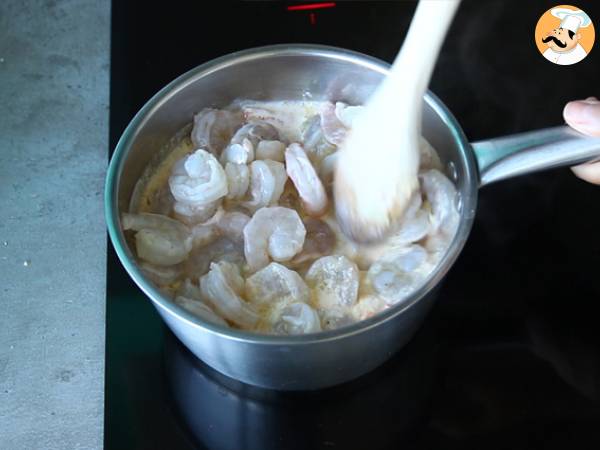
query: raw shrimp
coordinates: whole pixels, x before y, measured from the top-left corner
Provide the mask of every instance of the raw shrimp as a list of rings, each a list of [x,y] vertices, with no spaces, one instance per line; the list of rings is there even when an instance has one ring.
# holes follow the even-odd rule
[[[338,146],[342,144],[347,136],[348,130],[340,120],[336,114],[336,107],[328,101],[323,107],[320,113],[321,121],[321,125],[325,139],[332,144]]]
[[[164,216],[150,213],[132,214],[124,213],[122,217],[122,225],[124,230],[131,230],[138,231],[135,235],[136,251],[139,258],[153,264],[167,266],[178,264],[186,259],[192,247],[192,237],[189,229],[182,223]]]
[[[361,296],[356,304],[352,309],[352,315],[356,321],[363,320],[367,319],[384,310],[387,306],[386,302],[380,297],[376,295],[367,295],[365,296]]]
[[[175,218],[187,225],[191,226],[208,221],[212,217],[214,216],[220,206],[221,200],[219,200],[203,205],[193,205],[175,201],[173,209]]]
[[[321,144],[324,138],[321,126],[321,119],[319,115],[315,115],[309,119],[305,122],[302,134],[302,140],[303,144],[307,151],[311,151],[320,144]]]
[[[251,200],[243,203],[244,206],[254,211],[260,208],[275,204],[279,199],[283,191],[287,177],[284,164],[278,162],[269,160],[256,160],[251,163],[250,168],[250,194]]]
[[[277,140],[263,140],[258,143],[255,153],[255,158],[263,160],[268,159],[279,162],[284,162],[285,158],[284,154],[285,152],[285,144]]]
[[[304,243],[306,232],[304,225],[296,211],[282,207],[267,207],[259,209],[245,227],[243,232],[244,236],[244,251],[250,271],[254,272],[266,266],[270,258],[279,262],[288,261],[301,251]]]
[[[228,163],[243,164],[247,164],[254,160],[254,149],[253,145],[250,140],[245,138],[241,143],[237,143],[231,144],[226,147],[222,153],[220,158],[220,162],[224,165]]]
[[[334,307],[327,309],[318,309],[317,312],[321,320],[321,323],[324,330],[331,330],[335,329],[352,324],[354,321],[350,308],[335,308]]]
[[[199,247],[203,247],[215,241],[219,236],[219,230],[215,224],[199,224],[192,227],[191,231],[193,246],[195,248]]]
[[[336,238],[335,234],[329,225],[325,221],[309,217],[303,220],[306,231],[305,241],[301,252],[294,257],[289,263],[293,266],[297,266],[316,259],[322,256],[330,254],[335,246],[336,242]]]
[[[372,264],[394,251],[401,251],[411,244],[426,238],[431,229],[430,218],[429,212],[425,209],[421,208],[413,212],[407,211],[399,229],[380,244],[364,245],[355,247],[355,253],[351,255],[352,259],[356,262],[361,269],[368,269]],[[409,205],[408,210],[412,207]]]
[[[197,300],[188,298],[181,296],[177,296],[174,301],[177,304],[196,316],[201,318],[209,322],[227,327],[228,327],[228,323],[215,313],[209,306],[202,302]]]
[[[241,144],[244,140],[248,140],[252,146],[253,149],[256,149],[259,142],[265,140],[279,140],[279,133],[275,127],[269,123],[257,121],[249,123],[241,127],[234,135],[231,140],[231,144]]]
[[[217,221],[217,226],[220,233],[232,241],[239,243],[243,243],[243,231],[245,227],[250,220],[249,216],[243,213],[235,211],[227,212]]]
[[[202,296],[200,288],[194,284],[192,282],[189,278],[186,278],[179,286],[176,292],[176,296],[180,296],[199,301],[205,302]]]
[[[401,247],[419,241],[427,236],[431,229],[430,218],[430,214],[428,210],[424,209],[420,190],[414,193],[414,194],[405,212],[400,226],[397,231],[384,242],[382,248],[391,247]]]
[[[160,286],[166,286],[175,282],[182,274],[182,269],[180,265],[168,266],[159,266],[141,261],[140,267],[143,273],[155,283]]]
[[[242,243],[237,243],[225,237],[220,237],[213,242],[203,247],[199,247],[192,250],[184,264],[184,273],[190,278],[195,279],[207,273],[212,262],[226,261],[241,267],[245,264],[244,255],[244,251]]]
[[[276,317],[272,329],[273,333],[284,335],[296,335],[312,333],[321,331],[321,326],[320,319],[316,311],[307,304],[302,302],[296,302],[285,306],[277,311]]]
[[[315,115],[305,123],[305,128],[302,135],[302,140],[303,146],[313,165],[321,171],[320,167],[324,160],[337,151],[337,147],[329,142],[325,139],[321,125],[321,119],[319,115]]]
[[[446,236],[454,236],[459,222],[459,215],[456,206],[457,194],[455,186],[447,177],[437,170],[433,169],[420,174],[422,189],[427,199],[431,205],[432,213],[432,233],[439,232]]]
[[[309,269],[305,278],[308,285],[313,291],[313,299],[320,310],[324,310],[350,307],[356,303],[359,285],[359,272],[356,264],[344,256],[339,255],[324,256],[314,262]]]
[[[124,230],[132,230],[140,269],[165,295],[200,318],[226,326],[282,335],[303,334],[338,328],[370,317],[396,304],[401,304],[422,285],[451,245],[460,220],[456,188],[442,171],[444,167],[434,148],[422,136],[420,142],[419,190],[414,194],[396,230],[382,242],[372,245],[357,244],[344,235],[329,204],[338,150],[359,118],[363,107],[328,101],[244,101],[235,102],[223,110],[206,108],[195,116],[191,139],[194,146],[191,154],[189,140],[174,149],[151,180],[139,180],[147,195],[143,203],[131,204],[130,209],[145,214],[124,214],[122,221]]]
[[[229,111],[206,108],[194,116],[194,125],[191,134],[191,140],[196,148],[208,149],[213,155],[218,155],[230,139],[234,131],[241,123],[241,115]]]
[[[313,109],[310,104],[284,101],[282,102],[269,101],[267,102],[243,102],[240,104],[244,118],[250,123],[257,122],[267,123],[277,129],[280,137],[263,138],[270,139],[286,140],[290,142],[298,141],[301,137],[299,132],[308,112]]]
[[[419,287],[426,274],[428,273],[427,254],[426,250],[422,246],[414,245],[391,253],[373,264],[370,268],[367,276],[375,292],[389,304],[395,304],[407,298],[415,289]]]
[[[257,305],[270,304],[286,300],[300,302],[308,302],[310,297],[309,289],[304,281],[297,272],[293,271],[278,263],[273,262],[268,265],[251,276],[246,281],[246,294],[249,301]]]
[[[169,184],[171,191],[177,202],[187,205],[202,207],[208,205],[225,196],[228,192],[227,183],[227,178],[224,170],[215,157],[205,150],[199,149],[192,154],[180,160],[174,165],[171,177],[169,179]]]
[[[327,195],[320,179],[302,147],[298,143],[293,143],[286,149],[285,156],[287,173],[294,184],[299,194],[305,209],[308,214],[314,216],[319,216],[325,213],[328,203]]]
[[[244,290],[244,280],[240,275],[239,269],[236,265],[223,261],[216,263],[211,263],[210,271],[200,279],[200,287],[203,297],[209,301],[217,313],[224,318],[243,328],[250,329],[258,322],[259,317],[252,307],[244,300],[241,297]]]
[[[250,172],[246,164],[227,163],[225,167],[225,172],[227,177],[228,191],[227,198],[232,199],[241,199],[246,195],[250,182]]]

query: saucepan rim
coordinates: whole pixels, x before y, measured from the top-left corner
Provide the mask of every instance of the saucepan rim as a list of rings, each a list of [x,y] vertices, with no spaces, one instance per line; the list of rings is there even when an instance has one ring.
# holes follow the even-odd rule
[[[146,103],[129,123],[118,142],[108,168],[105,186],[105,214],[109,235],[118,257],[129,275],[155,306],[179,321],[183,321],[200,332],[206,332],[227,339],[251,344],[293,346],[319,343],[341,339],[365,332],[396,318],[415,305],[440,282],[458,257],[471,230],[477,202],[478,174],[476,162],[471,147],[455,117],[433,93],[426,92],[425,101],[438,115],[449,129],[461,154],[459,159],[463,165],[463,172],[467,183],[467,191],[461,197],[461,218],[458,230],[445,255],[423,285],[406,300],[379,313],[370,318],[336,329],[311,334],[292,336],[268,335],[228,328],[202,320],[186,310],[161,293],[141,272],[126,242],[120,223],[120,215],[118,209],[118,190],[123,169],[130,149],[137,136],[138,132],[154,113],[173,96],[203,77],[233,65],[260,59],[276,57],[300,57],[305,56],[329,58],[352,63],[383,74],[387,73],[390,64],[376,58],[350,50],[335,47],[309,44],[280,44],[249,49],[228,54],[200,65],[183,74],[165,86]]]

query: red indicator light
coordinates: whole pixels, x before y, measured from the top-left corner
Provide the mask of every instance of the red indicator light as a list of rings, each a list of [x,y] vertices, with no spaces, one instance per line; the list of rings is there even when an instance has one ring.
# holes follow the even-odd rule
[[[304,4],[288,6],[286,10],[291,11],[312,10],[317,9],[331,8],[336,6],[336,2],[325,2],[321,3],[316,3]]]

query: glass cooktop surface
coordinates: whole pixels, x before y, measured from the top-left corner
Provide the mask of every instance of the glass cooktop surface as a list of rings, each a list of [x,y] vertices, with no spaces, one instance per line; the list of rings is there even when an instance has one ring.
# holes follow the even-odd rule
[[[435,307],[414,339],[384,366],[357,380],[331,389],[305,393],[279,393],[243,385],[218,374],[191,355],[166,328],[153,307],[125,273],[109,244],[105,428],[106,449],[432,449],[529,449],[600,448],[600,333],[598,325],[600,293],[600,188],[577,180],[568,169],[563,168],[504,181],[482,188],[474,228],[464,250],[439,291]],[[415,2],[324,2],[330,6],[317,9],[293,8],[299,4],[274,1],[218,2],[173,0],[168,2],[113,2],[110,124],[111,152],[130,119],[152,95],[172,79],[205,61],[237,50],[276,43],[318,43],[347,48],[391,61],[399,48],[413,12]],[[533,30],[540,15],[554,3],[542,1],[463,1],[442,51],[430,87],[456,116],[471,141],[561,124],[565,101],[600,94],[600,49],[593,50],[583,62],[573,66],[556,66],[543,59],[534,46]],[[578,1],[578,5],[600,22],[600,8],[595,1]]]

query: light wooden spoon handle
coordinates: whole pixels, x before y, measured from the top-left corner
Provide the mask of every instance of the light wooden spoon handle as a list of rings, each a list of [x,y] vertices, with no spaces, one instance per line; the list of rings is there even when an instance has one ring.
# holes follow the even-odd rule
[[[422,102],[441,47],[460,0],[420,0],[401,50],[393,64],[388,75],[367,102],[363,111],[340,150],[334,185],[337,217],[344,232],[355,240],[365,242],[378,240],[398,222],[418,185],[419,143],[421,134]]]

